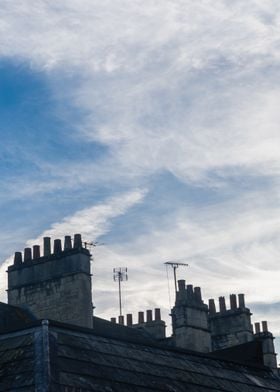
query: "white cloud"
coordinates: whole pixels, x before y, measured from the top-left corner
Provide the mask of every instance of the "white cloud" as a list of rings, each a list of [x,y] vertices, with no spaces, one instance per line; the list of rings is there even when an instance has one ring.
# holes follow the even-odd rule
[[[269,7],[255,0],[246,2],[238,1],[233,4],[223,1],[214,2],[166,1],[145,2],[120,0],[116,1],[66,1],[55,7],[51,1],[29,1],[2,2],[1,50],[2,56],[13,56],[25,58],[40,69],[63,70],[64,76],[70,73],[82,76],[81,85],[69,94],[77,105],[89,112],[88,120],[81,126],[80,132],[86,132],[87,136],[110,146],[118,170],[144,174],[163,169],[169,170],[184,181],[203,180],[212,171],[226,172],[226,168],[236,168],[269,175],[279,173],[279,159],[276,146],[280,144],[278,128],[279,116],[277,104],[280,92],[272,77],[279,72],[273,66],[278,66],[280,55],[278,42],[280,35],[276,27],[280,16],[280,5],[272,0]],[[95,117],[104,119],[98,122]]]
[[[145,190],[140,190],[136,189],[136,190],[110,198],[102,203],[76,212],[74,215],[65,218],[62,222],[54,223],[51,228],[46,230],[39,236],[35,239],[31,239],[27,241],[26,245],[31,247],[36,244],[42,245],[42,240],[44,236],[49,236],[53,238],[64,238],[65,235],[72,235],[75,233],[80,233],[85,241],[92,242],[102,235],[106,234],[110,229],[114,218],[126,213],[127,210],[136,204],[142,202],[146,192]],[[10,257],[4,261],[0,267],[0,279],[1,283],[0,294],[0,298],[3,302],[5,299],[6,281],[6,269],[12,262],[12,257]]]
[[[89,240],[93,240],[105,234],[109,231],[112,224],[111,221],[114,218],[126,213],[127,210],[136,204],[142,201],[146,192],[145,190],[135,190],[124,194],[113,197],[103,203],[78,211],[73,215],[65,218],[62,222],[54,223],[50,229],[46,230],[36,239],[29,240],[27,244],[31,246],[37,241],[42,239],[42,237],[47,236],[62,238],[64,237],[65,233],[72,233],[76,232],[81,234]]]
[[[20,55],[32,58],[35,64],[51,68],[67,63],[73,66],[85,66],[90,70],[111,72],[117,69],[132,70],[155,65],[169,64],[168,60],[171,53],[177,69],[188,67],[200,69],[210,64],[216,66],[220,56],[236,64],[246,65],[246,60],[255,60],[254,64],[259,65],[258,59],[260,55],[271,65],[271,59],[278,60],[279,50],[277,43],[278,33],[276,28],[279,17],[279,3],[269,0],[270,5],[266,7],[258,1],[252,0],[246,2],[238,1],[229,5],[227,1],[218,1],[214,4],[209,1],[194,3],[190,1],[148,1],[108,0],[103,2],[86,0],[80,1],[75,0],[61,1],[58,6],[47,0],[32,1],[17,0],[12,3],[4,0],[1,5],[1,29],[4,34],[0,51],[5,55]],[[157,59],[152,55],[157,52]]]

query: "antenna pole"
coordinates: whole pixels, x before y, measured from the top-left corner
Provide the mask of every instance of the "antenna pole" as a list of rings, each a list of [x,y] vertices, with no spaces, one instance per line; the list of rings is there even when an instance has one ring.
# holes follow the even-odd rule
[[[177,291],[177,283],[176,270],[178,267],[178,266],[174,264],[172,267],[173,267],[174,278],[175,290],[175,295]]]
[[[121,282],[125,280],[126,282],[128,279],[127,270],[126,266],[125,268],[121,268],[121,267],[119,268],[114,268],[113,271],[113,279],[118,282],[119,300],[119,304],[120,316],[122,316],[122,305],[121,288]]]
[[[121,292],[121,279],[120,272],[118,273],[118,277],[119,293],[119,304],[120,312],[120,316],[122,316],[122,307]]]
[[[188,264],[180,262],[171,261],[163,263],[166,265],[170,265],[173,269],[174,280],[175,292],[175,297],[176,299],[177,287],[177,282],[176,269],[180,266],[186,266],[184,267],[188,266]]]

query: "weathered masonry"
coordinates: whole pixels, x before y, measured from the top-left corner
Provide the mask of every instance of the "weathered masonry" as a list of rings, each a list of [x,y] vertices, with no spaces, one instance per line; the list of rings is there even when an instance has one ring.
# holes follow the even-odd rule
[[[90,252],[82,246],[81,234],[75,234],[73,245],[70,236],[65,237],[63,249],[61,239],[54,240],[53,252],[51,248],[51,240],[48,236],[44,238],[44,248],[42,257],[38,245],[33,246],[33,253],[31,248],[25,248],[23,258],[21,252],[15,252],[14,264],[8,268],[8,304],[24,307],[28,308],[38,319],[50,319],[89,328],[92,327],[92,294],[90,267]]]

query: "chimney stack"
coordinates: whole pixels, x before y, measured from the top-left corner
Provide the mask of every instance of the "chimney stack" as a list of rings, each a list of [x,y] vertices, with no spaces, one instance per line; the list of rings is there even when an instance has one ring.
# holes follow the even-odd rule
[[[198,302],[202,302],[201,289],[200,287],[195,287],[194,290],[194,296],[196,301]]]
[[[267,321],[262,321],[262,331],[264,332],[268,332],[268,326]]]
[[[230,297],[230,308],[233,310],[237,309],[237,299],[235,294],[231,294]]]
[[[220,311],[221,313],[226,312],[226,307],[225,298],[221,296],[220,298],[219,296],[219,305]]]
[[[260,324],[261,323],[257,322],[255,324],[255,332],[256,334],[260,333]]]
[[[15,252],[14,259],[14,265],[21,265],[22,263],[22,253],[20,252]]]
[[[243,294],[238,294],[239,309],[240,308],[245,308],[245,295]]]
[[[144,323],[144,312],[138,312],[138,323],[140,324]]]
[[[64,250],[67,250],[72,249],[72,245],[71,236],[65,236],[64,243]]]
[[[209,352],[211,349],[211,340],[208,318],[208,306],[203,302],[200,287],[193,288],[193,285],[189,284],[185,287],[185,281],[183,280],[178,281],[179,290],[176,294],[175,306],[171,309],[173,335],[172,338],[175,346],[201,352]]]
[[[55,239],[54,242],[54,254],[58,254],[62,252],[62,247],[61,240],[59,239]]]
[[[51,238],[49,237],[45,237],[43,238],[44,246],[44,256],[47,257],[51,255]]]
[[[278,371],[274,343],[274,337],[271,332],[268,331],[267,321],[262,321],[262,332],[260,329],[260,324],[259,322],[255,323],[255,339],[260,342],[261,342],[262,346],[263,360],[263,364],[273,370],[273,372],[277,375],[278,375]]]
[[[152,310],[147,310],[146,313],[146,317],[147,317],[146,321],[148,322],[152,322],[153,320],[152,314]]]
[[[156,308],[155,311],[155,321],[161,321],[161,312],[160,308]]]
[[[187,290],[187,300],[192,300],[194,295],[193,290],[193,285],[187,285],[186,292]]]
[[[210,315],[212,315],[216,314],[216,308],[214,299],[209,299],[209,311]]]
[[[178,284],[179,292],[180,292],[185,290],[185,280],[178,280]]]
[[[214,351],[223,349],[248,342],[253,341],[253,332],[251,324],[251,314],[249,309],[245,308],[244,295],[242,294],[238,294],[239,303],[237,305],[237,296],[234,294],[230,294],[229,298],[230,302],[230,306],[227,311],[225,297],[219,297],[219,312],[215,313],[215,309],[214,300],[209,300],[209,326],[211,331],[212,343],[212,350]]]
[[[28,262],[32,260],[32,252],[31,248],[25,248],[24,251],[24,262]]]
[[[40,257],[40,246],[38,245],[34,245],[33,248],[33,259],[41,258]]]
[[[74,247],[75,249],[79,249],[82,248],[82,241],[81,234],[75,234],[74,237]]]
[[[127,316],[127,326],[132,326],[133,324],[133,318],[132,314],[127,314],[126,318]]]
[[[50,236],[43,238],[44,248],[44,258],[42,259],[39,245],[33,245],[33,258],[32,255],[32,249],[28,247],[24,249],[23,258],[21,252],[16,252],[14,258],[14,265],[8,267],[8,304],[16,306],[28,307],[38,319],[50,319],[89,328],[92,328],[93,322],[93,312],[91,282],[90,259],[90,252],[86,249],[80,247],[81,243],[81,236],[76,234],[76,244],[79,248],[67,251],[62,251],[61,239],[55,239],[53,245],[53,254]],[[70,237],[66,236],[66,248],[70,247]],[[72,291],[73,295],[69,295]]]

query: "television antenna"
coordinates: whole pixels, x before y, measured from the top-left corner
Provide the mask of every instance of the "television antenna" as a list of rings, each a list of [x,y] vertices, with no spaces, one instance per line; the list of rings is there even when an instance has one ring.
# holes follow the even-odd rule
[[[84,241],[83,240],[82,245],[84,245],[84,248],[89,250],[90,254],[90,261],[94,262],[94,257],[92,253],[91,252],[92,247],[101,246],[101,245],[105,245],[104,243],[100,243],[97,241]],[[93,263],[91,263],[91,269],[93,269]],[[93,312],[96,307],[93,304]]]
[[[172,267],[173,271],[174,278],[175,292],[175,296],[177,292],[177,280],[176,271],[179,266],[182,266],[187,267],[188,265],[188,264],[177,261],[169,261],[164,263],[166,266],[167,268],[168,266]]]
[[[113,278],[115,282],[118,282],[119,296],[119,302],[120,316],[122,316],[122,306],[121,287],[121,282],[126,281],[128,280],[127,267],[121,267],[117,268],[114,268],[113,271]]]
[[[104,243],[100,243],[97,241],[85,241],[83,242],[85,249],[89,249],[87,248],[91,249],[93,247],[100,246],[104,245]]]

